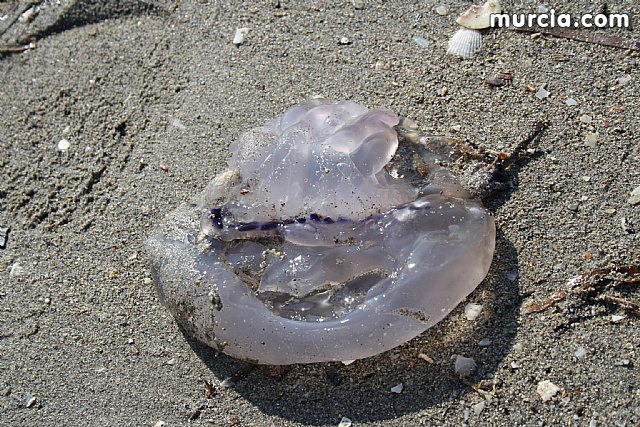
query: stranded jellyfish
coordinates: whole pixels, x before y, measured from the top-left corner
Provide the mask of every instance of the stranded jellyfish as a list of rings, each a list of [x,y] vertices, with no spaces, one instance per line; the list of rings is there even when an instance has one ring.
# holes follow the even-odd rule
[[[314,99],[295,106],[263,126],[246,132],[230,145],[231,157],[228,170],[214,178],[194,204],[184,204],[167,215],[146,243],[159,296],[185,331],[200,341],[231,356],[263,364],[284,364],[355,360],[375,355],[408,341],[443,319],[484,279],[491,263],[495,244],[495,227],[492,215],[459,182],[455,175],[442,166],[449,154],[436,140],[420,135],[388,109],[369,109],[355,102]]]

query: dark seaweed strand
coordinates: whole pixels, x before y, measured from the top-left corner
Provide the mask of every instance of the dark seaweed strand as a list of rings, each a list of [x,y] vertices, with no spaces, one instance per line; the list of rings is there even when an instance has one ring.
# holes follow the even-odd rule
[[[224,229],[233,230],[240,232],[247,232],[257,230],[266,231],[275,230],[284,226],[296,223],[303,224],[308,223],[327,224],[342,223],[350,220],[346,218],[339,217],[335,220],[330,217],[323,216],[316,213],[312,213],[307,216],[296,217],[295,219],[287,219],[279,221],[274,220],[270,221],[262,222],[234,223],[230,221],[231,215],[227,214],[225,209],[220,207],[210,209],[209,214],[213,226],[220,230]],[[421,207],[415,206],[414,201],[394,207],[392,210],[398,210],[407,208],[411,210],[425,210],[432,206],[428,203]],[[363,219],[362,222],[366,222],[381,215],[382,214],[376,214]]]

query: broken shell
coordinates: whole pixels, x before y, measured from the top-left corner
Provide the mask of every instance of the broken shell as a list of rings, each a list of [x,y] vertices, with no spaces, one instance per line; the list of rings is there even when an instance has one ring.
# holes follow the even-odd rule
[[[482,46],[482,34],[478,31],[464,28],[457,31],[449,40],[447,53],[463,58],[467,58]]]
[[[491,15],[494,14],[501,13],[502,9],[499,0],[489,0],[481,6],[475,5],[472,6],[459,17],[456,21],[459,25],[469,29],[483,29],[491,27]]]

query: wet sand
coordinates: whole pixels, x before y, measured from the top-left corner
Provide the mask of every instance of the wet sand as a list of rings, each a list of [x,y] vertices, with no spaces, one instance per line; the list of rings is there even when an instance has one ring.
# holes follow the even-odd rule
[[[640,206],[629,204],[629,195],[640,183],[640,53],[570,40],[498,30],[487,35],[482,49],[466,61],[445,54],[448,39],[458,27],[454,20],[471,2],[451,1],[447,17],[434,12],[435,2],[326,1],[310,2],[268,1],[256,3],[127,0],[119,2],[47,1],[38,15],[18,21],[21,4],[12,1],[0,3],[0,48],[36,41],[32,49],[0,56],[0,228],[11,226],[6,247],[0,250],[0,425],[93,425],[335,426],[346,416],[357,426],[470,425],[637,425],[640,421],[639,318],[616,304],[594,301],[600,294],[639,303],[638,285],[608,283],[589,299],[567,283],[571,277],[598,268],[639,264]],[[474,321],[465,320],[463,305],[436,327],[397,349],[345,366],[333,363],[254,369],[185,338],[155,294],[143,242],[164,214],[198,194],[212,177],[226,167],[228,144],[240,134],[312,95],[355,100],[371,107],[384,106],[421,124],[425,132],[458,136],[486,149],[507,151],[527,136],[537,122],[550,122],[530,160],[518,171],[516,188],[489,201],[498,225],[497,251],[489,276],[466,301],[484,305],[482,315]],[[633,1],[607,2],[609,12],[630,14],[634,28],[597,31],[640,41],[640,7]],[[474,358],[478,367],[466,381],[456,377],[450,357],[455,354]],[[574,290],[569,298],[542,312],[528,315],[526,307],[560,291]],[[556,10],[575,13],[599,12],[602,6],[583,0],[554,3]],[[491,88],[483,81],[502,70],[513,72],[511,85]],[[555,384],[560,390],[546,402],[535,390],[543,380]],[[538,1],[506,2],[508,11],[536,12]],[[238,27],[251,28],[241,46],[231,43]],[[541,100],[531,90],[543,85],[550,94]],[[415,34],[432,42],[424,48],[411,39]],[[240,372],[231,388],[221,386],[223,380]],[[208,396],[205,381],[213,386],[214,396]],[[399,395],[390,389],[402,382]],[[481,381],[486,391],[473,389]],[[477,344],[488,337],[490,346]]]

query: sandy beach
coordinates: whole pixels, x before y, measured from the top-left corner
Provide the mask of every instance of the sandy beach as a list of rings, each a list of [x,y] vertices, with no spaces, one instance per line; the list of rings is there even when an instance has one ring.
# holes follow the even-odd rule
[[[270,0],[260,2],[137,0],[0,1],[0,233],[6,240],[0,249],[0,426],[339,426],[518,426],[523,425],[638,426],[640,422],[640,288],[627,267],[640,264],[640,205],[630,195],[640,184],[640,50],[499,29],[486,33],[482,48],[466,60],[447,54],[447,41],[459,27],[455,20],[472,2],[352,0],[302,2]],[[246,130],[261,125],[293,105],[315,95],[387,108],[418,123],[426,134],[450,135],[487,150],[509,152],[541,121],[549,124],[518,171],[514,188],[486,202],[497,218],[497,248],[487,279],[444,321],[403,346],[346,366],[339,363],[254,368],[185,337],[156,294],[144,242],[156,224],[171,210],[198,195],[216,174],[226,169],[229,143]],[[585,32],[640,41],[640,4],[633,0],[603,2],[562,0],[548,5],[573,15],[625,13],[632,19],[630,28],[580,29]],[[503,8],[512,13],[536,13],[541,1],[506,0]],[[453,354],[473,358],[477,366],[468,378],[454,373]],[[571,279],[598,268],[614,270],[585,284]],[[500,88],[487,85],[484,80],[508,70],[513,79]],[[482,304],[482,314],[472,322],[465,317],[464,305]],[[237,28],[249,28],[241,44],[232,43]],[[550,307],[535,311],[541,301]]]

